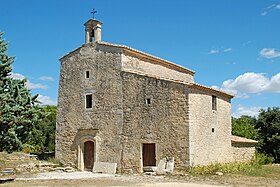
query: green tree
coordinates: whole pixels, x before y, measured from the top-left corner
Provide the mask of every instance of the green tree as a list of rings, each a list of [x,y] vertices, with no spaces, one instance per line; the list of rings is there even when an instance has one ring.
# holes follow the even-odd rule
[[[258,138],[258,131],[255,127],[256,122],[256,118],[248,116],[242,116],[239,118],[232,118],[232,134],[235,135],[251,139],[257,140]]]
[[[5,151],[10,152],[15,151],[21,149],[23,144],[27,142],[30,137],[31,131],[38,122],[43,114],[39,111],[37,106],[38,102],[37,99],[38,95],[33,96],[32,98],[30,90],[26,89],[26,80],[16,80],[11,78],[10,76],[12,69],[12,64],[14,61],[14,57],[8,57],[7,52],[8,44],[2,39],[3,33],[0,33],[0,98],[0,151]]]
[[[31,134],[31,137],[28,142],[32,147],[33,148],[33,152],[39,153],[43,151],[54,151],[55,149],[55,138],[56,118],[56,111],[57,107],[55,106],[43,106],[42,105],[41,110],[45,115],[41,121],[33,127]]]
[[[269,155],[274,157],[275,161],[276,162],[280,163],[280,111],[278,107],[272,107],[274,108],[269,108],[266,110],[261,110],[259,114],[256,126],[260,131],[260,137],[259,142],[260,144],[259,151],[263,152]]]

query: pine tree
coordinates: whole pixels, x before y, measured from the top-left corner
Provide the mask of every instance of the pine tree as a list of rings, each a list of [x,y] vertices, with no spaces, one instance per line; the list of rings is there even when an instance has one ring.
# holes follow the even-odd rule
[[[10,77],[12,69],[12,64],[14,61],[14,57],[10,57],[7,55],[8,43],[5,43],[4,39],[2,39],[3,33],[0,33],[0,99],[0,151],[5,151],[10,152],[14,151],[21,150],[22,146],[27,142],[30,137],[32,129],[38,122],[43,115],[37,107],[38,103],[37,99],[38,95],[32,96],[30,90],[27,89],[26,84],[26,79],[20,80],[14,79]]]

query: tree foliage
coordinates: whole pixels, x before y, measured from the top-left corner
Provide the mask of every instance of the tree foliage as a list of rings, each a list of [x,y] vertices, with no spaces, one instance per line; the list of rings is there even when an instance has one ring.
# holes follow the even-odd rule
[[[38,153],[46,151],[51,151],[52,153],[55,149],[55,138],[56,118],[56,111],[57,107],[55,106],[43,106],[42,105],[41,110],[45,115],[41,121],[37,124],[34,127],[31,132],[31,137],[28,142],[28,145],[31,145],[32,152]]]
[[[257,140],[258,138],[258,131],[255,127],[256,122],[256,118],[248,116],[242,116],[239,118],[232,118],[232,134],[235,135],[251,139]]]
[[[5,151],[10,152],[15,151],[21,149],[23,144],[27,142],[30,138],[31,132],[34,127],[40,120],[43,114],[37,107],[38,102],[37,99],[38,95],[32,96],[30,90],[27,89],[26,84],[26,79],[20,80],[14,79],[10,77],[12,69],[12,64],[14,61],[14,57],[10,57],[7,55],[8,43],[5,43],[4,39],[2,39],[3,33],[0,33],[0,99],[0,151]]]
[[[280,109],[276,107],[272,108],[269,108],[266,110],[261,109],[258,118],[256,125],[256,128],[258,128],[260,132],[260,136],[259,141],[260,146],[259,150],[265,153],[274,157],[275,161],[279,163],[280,161]]]

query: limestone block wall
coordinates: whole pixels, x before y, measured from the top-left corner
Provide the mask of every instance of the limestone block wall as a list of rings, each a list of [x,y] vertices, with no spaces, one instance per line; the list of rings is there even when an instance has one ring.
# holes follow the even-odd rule
[[[89,134],[88,136],[96,136],[98,147],[95,161],[112,162],[120,163],[121,147],[120,139],[122,123],[122,82],[120,73],[121,71],[121,61],[120,52],[112,47],[105,52],[97,45],[85,45],[71,54],[61,59],[61,64],[59,90],[58,110],[57,115],[56,140],[56,158],[65,163],[70,162],[77,165],[77,160],[78,150],[78,145],[79,140],[78,133],[78,129],[96,129],[96,135]],[[85,95],[89,93],[93,93],[93,109],[85,109]],[[89,78],[85,79],[85,71],[89,71]]]
[[[205,91],[197,90],[193,88],[190,88],[189,101],[189,119],[190,149],[190,166],[199,165],[206,165],[215,162],[227,162],[231,160],[231,129],[230,100],[221,96],[217,95],[217,110],[212,110],[212,94]]]
[[[189,147],[188,143],[189,139],[188,134],[188,122],[186,114],[188,109],[188,96],[187,89],[185,85],[180,84],[139,75],[131,73],[123,72],[123,108],[124,112],[123,127],[123,150],[122,157],[123,169],[132,169],[137,172],[142,172],[142,143],[156,143],[156,162],[159,163],[159,160],[167,156],[171,157],[175,157],[175,168],[188,166],[189,156]],[[146,100],[148,97],[151,103],[147,105]]]
[[[123,71],[132,72],[137,72],[154,76],[168,79],[179,80],[185,82],[194,82],[194,76],[190,74],[185,72],[181,72],[164,66],[155,62],[150,61],[148,60],[142,59],[132,56],[126,54],[122,54],[122,69]]]
[[[232,143],[232,148],[231,148],[233,160],[231,161],[244,162],[248,162],[254,159],[255,158],[255,154],[256,148],[255,150],[255,145],[249,144],[242,144],[234,143],[233,145]]]

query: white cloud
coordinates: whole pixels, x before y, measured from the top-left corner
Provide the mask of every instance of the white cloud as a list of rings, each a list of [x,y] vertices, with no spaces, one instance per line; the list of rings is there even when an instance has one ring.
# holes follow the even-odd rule
[[[49,87],[47,85],[41,84],[37,84],[33,83],[28,80],[27,79],[26,85],[28,89],[46,89]]]
[[[233,50],[232,48],[226,48],[224,49],[223,47],[219,49],[212,49],[208,51],[208,54],[216,54],[224,52],[224,53],[229,52]]]
[[[26,85],[28,89],[46,89],[49,87],[46,85],[33,83],[27,79]],[[14,78],[12,79],[17,79],[22,80],[27,77],[24,76],[24,75],[17,73],[11,73],[10,77]]]
[[[54,81],[54,78],[50,76],[42,76],[38,79],[45,81]]]
[[[278,51],[273,48],[263,48],[260,52],[260,54],[262,57],[270,59],[271,58],[275,58],[280,56],[280,51]]]
[[[51,97],[42,95],[39,94],[38,99],[41,103],[43,105],[57,105],[57,101],[53,100]]]
[[[11,73],[10,77],[14,78],[12,79],[16,79],[23,80],[25,78],[22,74],[16,73]]]
[[[232,51],[232,48],[228,48],[224,49],[224,52],[228,52]]]
[[[212,49],[207,53],[210,54],[215,54],[219,53],[219,50],[213,49]]]
[[[255,117],[258,116],[260,109],[265,108],[263,107],[245,107],[240,105],[240,107],[239,105],[235,112],[232,113],[232,116],[236,118],[238,118],[243,115]]]
[[[280,93],[280,73],[279,73],[275,75],[270,78],[268,77],[263,73],[260,73],[248,72],[241,75],[234,79],[231,79],[224,81],[220,89],[224,91],[232,94],[240,98],[245,98],[249,97],[249,94],[272,93]],[[217,85],[216,88],[218,88]]]
[[[277,4],[273,4],[263,9],[261,13],[262,16],[266,16],[268,14],[273,11],[278,10],[280,9],[280,4],[276,5]]]

